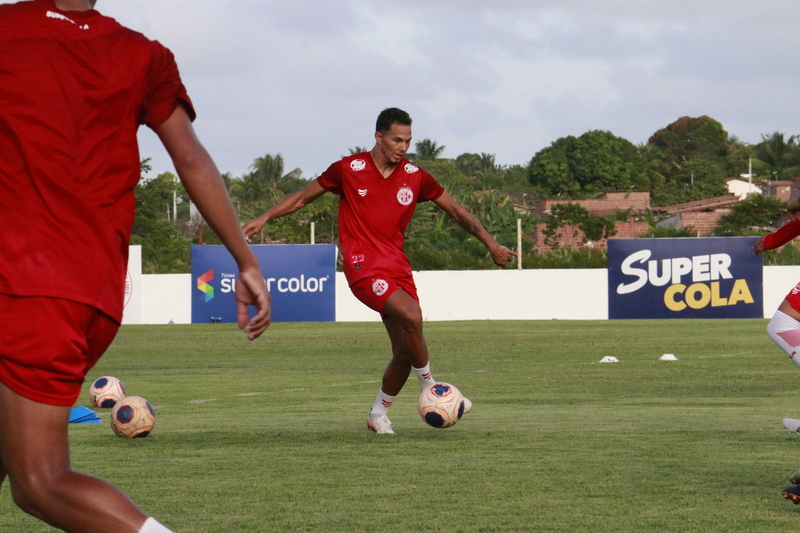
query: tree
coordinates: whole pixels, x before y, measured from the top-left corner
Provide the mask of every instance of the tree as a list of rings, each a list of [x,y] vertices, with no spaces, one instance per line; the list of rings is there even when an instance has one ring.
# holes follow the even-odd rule
[[[170,210],[173,203],[173,196],[178,188],[183,199],[188,200],[181,186],[176,184],[175,175],[166,172],[153,179],[142,179],[136,187],[136,209],[130,244],[142,245],[142,269],[144,273],[182,273],[191,271],[190,260],[190,252],[191,240],[180,232],[179,226],[170,219]],[[142,169],[150,167],[145,159]],[[188,201],[182,203],[188,205]]]
[[[691,160],[675,165],[668,181],[662,186],[654,190],[651,195],[653,205],[662,206],[671,205],[721,196],[728,194],[728,190],[720,166],[716,163],[704,160]]]
[[[250,168],[251,172],[247,173],[240,179],[231,180],[229,190],[230,197],[238,207],[240,218],[252,218],[260,214],[279,201],[284,195],[286,186],[294,186],[302,176],[302,171],[298,168],[284,174],[284,160],[280,154],[274,155],[267,154],[264,156],[256,158]]]
[[[547,220],[544,232],[546,244],[552,248],[559,248],[559,238],[558,229],[568,225],[577,225],[584,234],[583,243],[605,239],[616,234],[614,215],[605,215],[594,217],[590,216],[587,209],[578,204],[572,203],[556,204],[552,206],[551,215]]]
[[[757,194],[753,194],[731,208],[731,212],[719,218],[718,227],[714,230],[714,234],[720,236],[731,236],[763,234],[763,228],[773,226],[786,209],[786,203]]]
[[[640,147],[640,153],[646,162],[646,168],[650,178],[653,204],[658,206],[678,204],[727,194],[726,177],[737,176],[747,168],[748,148],[725,131],[721,123],[707,116],[695,117],[684,116],[653,134],[645,147]]]
[[[610,190],[647,189],[649,183],[635,145],[606,131],[593,130],[585,133],[579,137],[570,136],[561,138],[536,154],[528,164],[528,176],[531,184],[543,188],[549,195],[575,199],[591,197]]]
[[[367,152],[369,151],[366,147],[356,146],[352,148],[349,148],[349,154],[351,155],[355,155],[361,153]]]
[[[800,174],[800,136],[793,135],[786,138],[784,133],[776,131],[768,135],[762,135],[762,142],[753,147],[753,167],[760,174],[765,175],[770,179],[787,179]]]
[[[437,142],[426,138],[415,143],[416,153],[414,157],[417,160],[421,160],[432,161],[438,159],[439,157],[446,147],[444,146],[438,146]]]
[[[738,176],[747,166],[747,149],[734,137],[729,135],[718,121],[705,115],[697,118],[685,116],[657,131],[648,139],[648,144],[659,149],[661,156],[661,168],[667,182],[685,162],[701,160],[711,162],[719,166],[721,177]]]

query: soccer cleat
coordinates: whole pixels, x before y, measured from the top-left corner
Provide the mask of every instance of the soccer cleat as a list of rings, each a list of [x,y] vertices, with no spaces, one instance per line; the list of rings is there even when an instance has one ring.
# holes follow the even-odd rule
[[[800,420],[791,418],[784,418],[782,422],[785,428],[790,431],[796,433],[800,434]]]
[[[795,504],[800,504],[800,485],[794,485],[796,486],[789,487],[783,490],[782,493],[785,499],[791,500]]]
[[[463,396],[464,408],[463,413],[461,414],[465,414],[471,411],[473,406],[472,402],[467,398]]]
[[[366,420],[367,427],[369,429],[377,434],[395,434],[392,428],[391,422],[386,415],[373,415],[371,411]]]

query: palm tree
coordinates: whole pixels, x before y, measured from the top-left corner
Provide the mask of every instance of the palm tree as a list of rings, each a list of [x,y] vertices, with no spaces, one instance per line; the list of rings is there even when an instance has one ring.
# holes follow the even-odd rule
[[[301,177],[302,171],[298,168],[284,174],[284,161],[280,154],[274,155],[266,154],[265,156],[256,158],[250,168],[251,172],[247,173],[240,179],[230,181],[229,192],[233,201],[240,205],[240,213],[247,216],[259,214],[279,201],[284,195],[282,185],[288,180]]]
[[[435,160],[439,157],[446,147],[444,146],[438,146],[436,141],[433,141],[429,139],[423,139],[415,143],[416,152],[415,159],[422,160],[426,160],[430,161]]]
[[[783,132],[777,132],[767,135],[762,135],[762,142],[756,145],[753,149],[754,158],[753,163],[757,171],[782,178],[794,177],[800,170],[800,136],[794,135],[786,138]]]

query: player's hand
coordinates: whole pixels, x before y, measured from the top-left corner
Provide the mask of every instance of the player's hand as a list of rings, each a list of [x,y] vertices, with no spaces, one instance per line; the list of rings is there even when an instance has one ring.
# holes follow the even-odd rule
[[[500,246],[490,251],[492,258],[493,262],[497,265],[503,268],[507,266],[508,262],[512,260],[518,254],[503,246]]]
[[[755,255],[762,255],[764,250],[764,244],[765,236],[762,236],[755,242],[753,250]]]
[[[242,225],[242,229],[246,239],[248,242],[252,242],[251,237],[261,231],[266,222],[261,216],[253,219],[247,222]]]
[[[249,340],[253,340],[262,334],[271,323],[271,296],[267,288],[262,274],[259,269],[246,269],[240,271],[236,279],[236,297],[238,324],[239,328],[244,330]],[[249,315],[248,309],[252,304],[256,309],[256,313],[252,319],[248,319]]]

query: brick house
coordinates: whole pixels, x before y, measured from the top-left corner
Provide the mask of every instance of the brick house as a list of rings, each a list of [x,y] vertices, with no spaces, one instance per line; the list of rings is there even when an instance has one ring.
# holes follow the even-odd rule
[[[650,191],[622,191],[620,192],[606,192],[600,199],[576,200],[568,200],[552,199],[543,201],[529,209],[529,214],[541,217],[546,217],[550,215],[553,205],[570,203],[580,205],[586,209],[592,217],[620,211],[630,210],[632,214],[640,215],[650,210]]]
[[[599,216],[629,210],[632,216],[628,221],[615,223],[616,234],[610,238],[635,238],[644,235],[649,229],[649,224],[645,222],[635,222],[635,216],[644,214],[650,210],[650,191],[614,191],[605,193],[601,198],[584,200],[545,200],[528,209],[528,213],[542,217],[547,217],[551,214],[553,205],[560,204],[577,204],[585,208],[591,216]],[[572,250],[578,250],[584,247],[600,249],[607,249],[607,239],[593,242],[586,242],[584,232],[576,225],[561,226],[557,231],[560,247]],[[534,241],[533,249],[538,253],[548,253],[552,248],[546,244],[545,223],[538,223],[535,234],[529,235]]]
[[[653,210],[672,216],[659,222],[657,226],[662,228],[689,229],[698,236],[710,235],[716,227],[720,217],[731,212],[731,207],[742,200],[737,196],[733,194],[724,196],[662,207],[654,208]]]
[[[762,180],[759,185],[764,196],[784,202],[788,202],[791,197],[800,191],[800,178],[793,178],[788,180],[776,180],[774,181]]]

